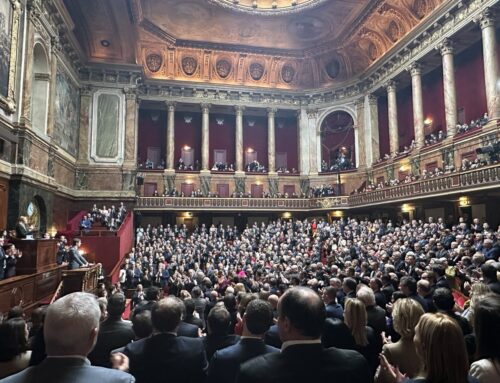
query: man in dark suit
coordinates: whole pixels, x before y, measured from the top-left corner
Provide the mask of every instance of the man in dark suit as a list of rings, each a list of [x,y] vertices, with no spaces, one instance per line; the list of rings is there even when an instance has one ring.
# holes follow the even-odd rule
[[[4,279],[5,274],[6,262],[6,254],[4,249],[3,248],[4,242],[4,238],[0,236],[0,282],[3,278]]]
[[[493,293],[500,294],[500,282],[498,281],[497,274],[497,268],[494,263],[486,263],[481,266],[481,270],[483,275],[483,279],[484,283],[488,286]]]
[[[266,344],[273,347],[277,348],[281,348],[282,342],[279,336],[278,327],[277,325],[272,325],[266,333],[264,339]]]
[[[68,267],[70,270],[89,266],[89,264],[86,260],[79,252],[79,248],[81,245],[81,240],[77,238],[76,238],[74,239],[73,240],[73,245],[70,249],[68,253],[68,260],[69,264]]]
[[[329,286],[324,289],[322,297],[325,304],[327,318],[335,318],[343,320],[343,310],[341,305],[336,302],[337,289],[331,286]]]
[[[108,316],[100,325],[99,333],[96,345],[89,355],[89,359],[93,365],[107,367],[111,367],[110,358],[110,352],[115,349],[125,346],[135,338],[135,334],[130,321],[125,321],[121,318],[125,310],[126,303],[126,299],[123,293],[115,293],[108,300],[107,308]]]
[[[22,239],[26,238],[28,235],[32,235],[33,226],[29,226],[28,223],[26,216],[21,216],[18,221],[15,228],[17,238]]]
[[[402,293],[408,298],[413,299],[419,303],[422,307],[425,312],[428,312],[428,308],[429,309],[425,300],[417,294],[417,282],[413,277],[405,276],[401,278],[399,287]]]
[[[357,298],[362,301],[366,308],[367,316],[367,325],[374,329],[378,339],[380,339],[379,335],[383,332],[387,330],[385,310],[380,307],[376,305],[375,296],[371,288],[366,287],[361,287],[357,293]],[[382,347],[382,344],[379,345]]]
[[[279,349],[266,345],[263,341],[264,334],[268,329],[273,320],[273,314],[272,309],[269,303],[259,299],[251,301],[247,306],[243,319],[243,334],[239,342],[232,346],[217,351],[211,359],[208,374],[208,383],[234,382],[238,373],[239,368],[242,363],[260,355],[273,352],[279,352]]]
[[[224,306],[216,305],[210,312],[207,319],[207,328],[208,332],[207,336],[203,338],[203,345],[204,345],[207,357],[210,360],[213,355],[216,351],[235,344],[239,341],[239,336],[230,333],[231,321],[231,316],[227,309]]]
[[[98,335],[100,311],[97,301],[93,295],[81,292],[77,292],[62,297],[49,306],[44,324],[44,336],[47,354],[47,358],[38,365],[24,370],[0,381],[4,383],[31,383],[40,382],[63,383],[86,383],[90,382],[107,383],[132,383],[136,380],[130,374],[116,370],[92,366],[86,357],[95,344]]]
[[[173,297],[168,297],[159,301],[152,309],[152,320],[155,336],[127,344],[124,353],[129,359],[130,373],[136,377],[138,383],[172,382],[201,383],[205,380],[208,365],[201,339],[196,339],[177,336],[177,329],[180,323],[184,305],[180,299]],[[118,353],[112,355],[117,360],[124,360],[124,356]]]
[[[325,349],[321,344],[321,333],[326,317],[325,307],[321,299],[313,290],[303,287],[296,287],[288,290],[281,298],[278,307],[278,325],[280,336],[283,342],[281,353],[272,353],[263,355],[246,362],[241,366],[237,381],[241,383],[285,383],[321,382],[334,381],[338,383],[367,383],[373,381],[366,361],[358,352],[333,348]]]

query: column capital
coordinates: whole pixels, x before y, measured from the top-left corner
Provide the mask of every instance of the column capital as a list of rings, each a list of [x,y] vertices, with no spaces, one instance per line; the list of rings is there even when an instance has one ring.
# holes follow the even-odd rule
[[[454,46],[453,41],[447,38],[446,38],[437,46],[442,56],[444,56],[448,54],[453,54],[454,50]]]
[[[137,92],[135,88],[131,88],[125,87],[123,90],[123,92],[125,95],[126,100],[135,100],[137,96]]]
[[[200,106],[203,114],[204,113],[208,113],[211,106],[211,104],[207,103],[204,103],[200,104]]]
[[[178,104],[174,101],[165,101],[165,104],[167,107],[168,112],[174,112],[175,110],[176,104]]]
[[[318,117],[318,109],[307,109],[307,111],[306,112],[309,119],[314,119]]]
[[[373,94],[368,94],[368,99],[369,105],[377,105],[378,99],[378,97]]]
[[[397,81],[393,79],[390,79],[385,85],[386,89],[388,93],[392,92],[396,92],[397,90]]]
[[[267,111],[268,117],[274,117],[277,112],[278,109],[275,107],[269,107],[271,108],[267,108]]]
[[[490,27],[495,27],[495,15],[491,10],[490,8],[487,8],[484,12],[480,14],[480,16],[474,21],[480,25],[481,29],[484,29]]]
[[[411,76],[420,76],[422,71],[422,65],[418,62],[413,62],[408,68],[407,70],[409,71]]]
[[[93,90],[91,86],[85,85],[80,88],[80,95],[83,96],[91,96]]]
[[[235,105],[234,108],[237,114],[242,114],[245,109],[245,106],[239,105]]]
[[[365,99],[366,98],[362,97],[360,98],[359,98],[354,101],[354,105],[356,109],[359,108],[364,107]]]

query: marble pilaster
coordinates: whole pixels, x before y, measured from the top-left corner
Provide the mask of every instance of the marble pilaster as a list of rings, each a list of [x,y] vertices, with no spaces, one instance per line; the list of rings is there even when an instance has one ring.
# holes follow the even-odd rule
[[[210,104],[201,104],[202,114],[202,135],[201,139],[202,143],[201,153],[202,161],[201,160],[202,166],[201,171],[207,171],[210,169],[209,166],[209,114]]]
[[[377,98],[373,95],[367,95],[368,107],[365,111],[365,114],[367,117],[366,134],[367,140],[366,144],[369,149],[367,152],[371,155],[367,159],[367,165],[370,166],[377,161],[380,157],[380,140],[379,135],[378,112],[378,102]]]
[[[310,170],[309,165],[309,135],[307,130],[308,126],[308,121],[307,112],[305,108],[301,108],[297,113],[298,138],[299,152],[299,171],[302,176],[307,176]]]
[[[355,144],[356,164],[358,168],[362,168],[366,167],[366,159],[365,136],[365,117],[364,119],[365,101],[363,97],[355,102],[355,107],[357,118],[357,123],[355,127]]]
[[[34,58],[32,53],[34,50],[34,45],[35,23],[37,19],[36,9],[29,5],[27,6],[28,14],[26,33],[26,52],[32,52],[25,59],[23,87],[22,108],[22,112],[20,118],[21,125],[30,125],[31,121],[32,105],[31,106],[32,89],[34,78],[33,67],[34,61],[33,63]]]
[[[424,127],[423,95],[422,94],[421,67],[419,63],[415,62],[410,66],[409,70],[411,75],[412,85],[412,96],[413,110],[414,130],[416,147],[419,149],[423,147],[425,138]]]
[[[446,39],[439,47],[442,56],[443,78],[444,99],[445,107],[445,117],[447,133],[447,136],[452,137],[456,134],[456,127],[458,118],[457,113],[457,103],[455,81],[454,64],[453,45],[450,40]]]
[[[170,170],[174,170],[175,156],[175,102],[167,102],[167,131],[166,154],[166,169],[172,171]]]
[[[125,139],[124,162],[124,166],[136,167],[137,159],[137,139],[138,119],[137,96],[135,90],[129,89],[124,90],[126,100],[125,121]]]
[[[309,140],[309,175],[317,175],[320,170],[321,158],[320,142],[318,141],[319,136],[317,132],[318,112],[316,109],[308,109],[307,112],[307,132]]]
[[[57,38],[52,38],[51,41],[50,74],[49,91],[48,107],[47,128],[47,134],[50,138],[53,136],[55,120],[55,97],[57,69],[57,62],[56,55],[60,48],[60,44]]]
[[[498,88],[498,59],[496,38],[495,17],[493,13],[489,10],[488,10],[482,14],[479,20],[482,33],[482,38],[485,80],[486,94],[488,112],[489,119],[496,119],[500,118],[500,100]]]
[[[80,88],[80,111],[79,115],[80,119],[79,127],[78,152],[78,158],[77,162],[81,165],[88,163],[89,155],[89,140],[90,118],[90,113],[92,106],[92,89],[87,86]]]
[[[396,82],[392,80],[387,84],[388,110],[389,133],[390,153],[391,156],[396,156],[399,150],[398,120],[397,101]]]
[[[276,172],[275,155],[275,117],[277,110],[276,108],[267,108],[268,124],[268,172],[272,173]]]
[[[235,106],[236,118],[236,122],[235,126],[236,130],[235,135],[235,143],[236,165],[236,169],[235,167],[236,172],[244,172],[243,157],[243,116],[244,106]]]

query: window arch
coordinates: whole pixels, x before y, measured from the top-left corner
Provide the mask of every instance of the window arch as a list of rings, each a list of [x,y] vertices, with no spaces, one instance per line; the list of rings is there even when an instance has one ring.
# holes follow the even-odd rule
[[[356,167],[355,141],[354,122],[353,117],[348,113],[344,111],[334,111],[327,115],[322,121],[320,129],[321,151],[321,172],[333,172],[352,169]]]
[[[44,46],[40,43],[35,43],[33,53],[33,85],[31,99],[31,118],[32,128],[37,131],[46,134],[47,123],[50,77],[48,58]]]

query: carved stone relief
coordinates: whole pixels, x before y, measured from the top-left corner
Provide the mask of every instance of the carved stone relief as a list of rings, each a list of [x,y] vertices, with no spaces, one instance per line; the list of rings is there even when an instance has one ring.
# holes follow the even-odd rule
[[[224,59],[221,59],[217,61],[216,66],[216,71],[218,75],[219,76],[224,79],[228,77],[231,72],[232,66],[232,65],[228,60]]]
[[[196,72],[198,65],[197,59],[191,56],[186,56],[181,60],[182,69],[186,75],[191,76]]]
[[[146,58],[146,65],[149,70],[154,73],[158,72],[161,68],[163,63],[163,60],[161,55],[156,53],[150,53]]]
[[[295,76],[295,70],[293,66],[288,64],[284,65],[281,71],[281,75],[284,82],[287,83],[291,83],[293,80]]]
[[[262,77],[264,73],[264,66],[260,63],[255,62],[249,65],[249,73],[252,79],[256,81],[259,81]]]
[[[245,193],[245,177],[235,177],[235,184],[236,192],[239,193]]]
[[[75,188],[79,190],[87,190],[88,188],[88,179],[87,175],[85,171],[81,169],[77,169],[75,173]]]

